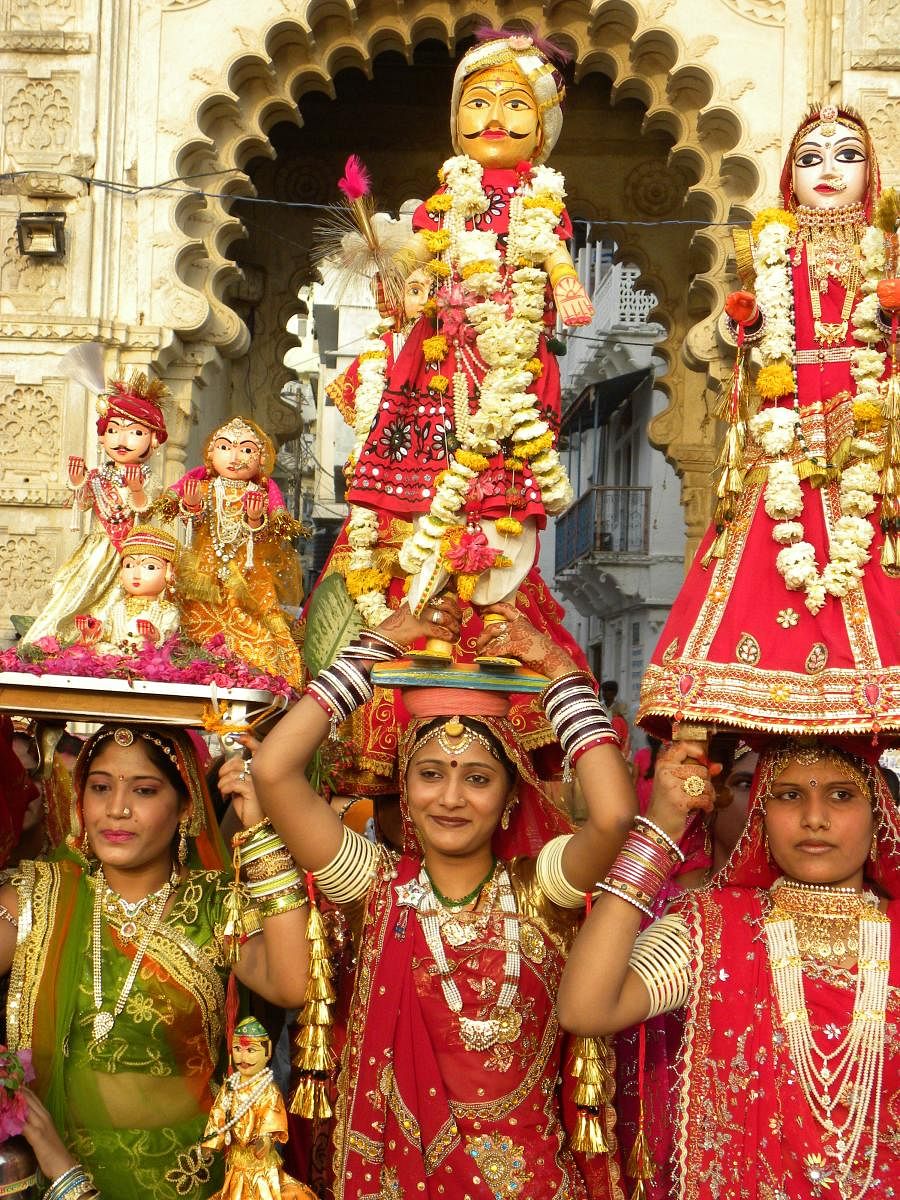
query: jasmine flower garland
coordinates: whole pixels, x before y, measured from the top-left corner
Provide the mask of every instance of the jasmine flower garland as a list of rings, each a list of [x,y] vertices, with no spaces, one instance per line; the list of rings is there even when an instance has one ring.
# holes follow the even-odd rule
[[[472,481],[485,467],[480,464],[499,453],[504,442],[511,443],[514,459],[529,463],[547,513],[561,512],[572,500],[572,490],[553,444],[552,432],[538,411],[534,394],[526,391],[541,370],[536,356],[542,331],[547,277],[541,264],[559,244],[557,230],[565,196],[563,176],[549,167],[536,167],[511,199],[505,261],[509,273],[504,303],[491,298],[504,290],[502,253],[495,234],[466,228],[466,222],[487,209],[488,200],[482,186],[482,166],[465,155],[448,159],[440,173],[447,190],[425,203],[430,212],[442,215],[449,241],[425,240],[436,256],[429,266],[435,276],[460,278],[477,301],[468,307],[467,318],[476,335],[476,348],[487,369],[479,387],[477,411],[470,416],[468,383],[462,369],[453,374],[453,395],[456,436],[461,445],[439,478],[430,510],[401,548],[399,564],[412,575],[437,553],[450,528],[458,523]]]

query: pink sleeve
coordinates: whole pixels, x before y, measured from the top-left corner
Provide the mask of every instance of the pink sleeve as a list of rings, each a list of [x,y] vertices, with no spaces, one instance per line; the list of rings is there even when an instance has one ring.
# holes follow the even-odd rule
[[[188,480],[199,480],[204,481],[207,477],[207,468],[200,466],[189,471],[167,490],[171,491],[180,497],[184,494],[185,485]]]
[[[268,481],[268,511],[271,512],[281,509],[286,509],[286,504],[283,495],[274,480],[270,478]]]

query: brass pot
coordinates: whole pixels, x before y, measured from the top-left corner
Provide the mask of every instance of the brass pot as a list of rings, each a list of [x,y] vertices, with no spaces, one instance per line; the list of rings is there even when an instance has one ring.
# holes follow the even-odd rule
[[[0,1144],[0,1197],[17,1196],[24,1197],[37,1182],[37,1164],[31,1147],[23,1136],[15,1136]]]

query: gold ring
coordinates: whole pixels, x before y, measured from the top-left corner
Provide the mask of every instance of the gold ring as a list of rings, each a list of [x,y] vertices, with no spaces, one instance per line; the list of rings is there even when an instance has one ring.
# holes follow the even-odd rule
[[[690,775],[682,781],[682,788],[685,793],[692,798],[696,798],[702,795],[705,790],[705,781],[700,775]]]

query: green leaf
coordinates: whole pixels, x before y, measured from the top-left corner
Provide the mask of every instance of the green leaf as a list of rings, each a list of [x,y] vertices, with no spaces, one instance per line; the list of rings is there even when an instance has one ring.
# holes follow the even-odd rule
[[[311,675],[314,676],[331,664],[341,649],[358,636],[363,627],[363,620],[347,590],[343,577],[335,571],[326,577],[315,589],[308,605],[304,646],[304,658]]]

